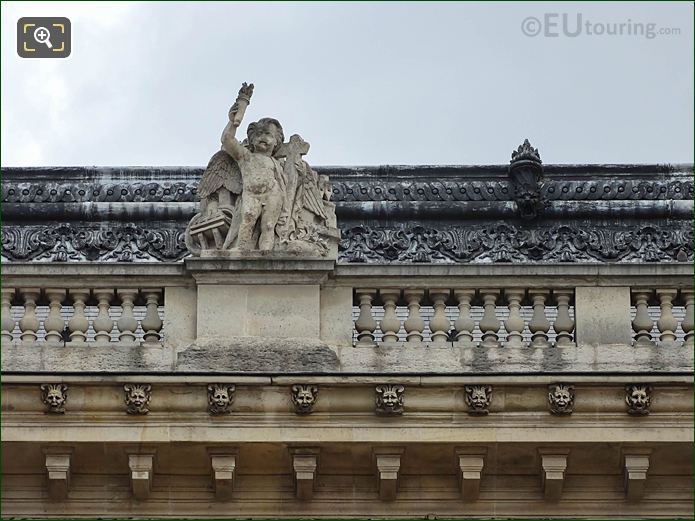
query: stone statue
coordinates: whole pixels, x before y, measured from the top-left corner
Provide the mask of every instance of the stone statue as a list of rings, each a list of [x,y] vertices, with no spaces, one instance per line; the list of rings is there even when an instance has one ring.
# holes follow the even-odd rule
[[[198,189],[201,202],[200,212],[193,217],[186,230],[186,244],[193,255],[217,251],[302,254],[309,256],[336,256],[339,236],[335,214],[335,204],[329,201],[332,190],[328,178],[317,174],[302,157],[309,152],[309,144],[298,135],[294,135],[285,143],[283,128],[275,118],[263,118],[248,125],[247,139],[240,143],[236,137],[236,130],[240,125],[253,93],[253,85],[244,83],[229,113],[229,121],[221,136],[222,149],[212,157],[204,173]]]

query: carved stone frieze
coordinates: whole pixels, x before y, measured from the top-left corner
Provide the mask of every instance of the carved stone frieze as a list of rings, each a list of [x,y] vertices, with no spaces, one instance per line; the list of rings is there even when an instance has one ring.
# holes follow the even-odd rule
[[[404,393],[405,387],[402,385],[384,384],[375,387],[376,399],[376,407],[375,411],[377,415],[402,415],[404,410]]]
[[[647,384],[634,384],[626,386],[626,395],[625,399],[627,407],[628,414],[633,415],[649,415],[652,396],[652,387]]]
[[[162,225],[153,224],[145,226],[125,223],[96,228],[88,225],[66,224],[52,225],[4,226],[2,230],[2,255],[10,260],[21,261],[31,260],[60,262],[77,261],[114,261],[118,262],[157,261],[172,261],[179,260],[188,254],[185,246],[183,225],[163,223]]]
[[[219,415],[228,414],[232,411],[230,410],[234,397],[235,385],[227,384],[211,384],[207,386],[208,396],[208,412],[212,415]]]
[[[41,397],[46,408],[45,412],[53,414],[65,414],[65,407],[68,395],[67,394],[68,388],[67,384],[41,384]]]
[[[555,415],[568,415],[573,412],[573,408],[575,396],[574,386],[560,383],[549,385],[548,402],[551,413]]]
[[[656,224],[631,228],[582,227],[579,223],[525,228],[510,224],[453,226],[445,224],[428,227],[398,223],[388,227],[350,226],[343,227],[338,261],[348,263],[428,262],[434,263],[545,262],[685,262],[693,260],[693,233],[691,228],[671,228]],[[105,229],[75,224],[14,226],[10,224],[2,227],[2,256],[11,261],[42,261],[46,262],[101,261],[136,262],[177,261],[189,255],[184,242],[184,223],[163,223],[153,225],[115,224]]]
[[[492,396],[492,386],[488,385],[472,385],[470,386],[465,386],[465,400],[468,407],[468,413],[472,415],[488,415]]]
[[[144,415],[149,413],[149,405],[151,398],[151,384],[125,384],[124,387],[125,396],[126,412],[133,415]]]
[[[291,398],[296,414],[309,414],[312,412],[318,396],[319,388],[315,385],[307,385],[300,384],[291,386]]]
[[[472,225],[457,227],[444,226],[432,227],[398,224],[388,227],[357,226],[343,230],[339,250],[339,260],[343,262],[378,263],[401,262],[449,263],[470,262],[632,262],[685,262],[693,259],[692,228],[669,229],[651,225],[631,228],[584,227],[578,224],[527,228],[504,223],[493,225]]]

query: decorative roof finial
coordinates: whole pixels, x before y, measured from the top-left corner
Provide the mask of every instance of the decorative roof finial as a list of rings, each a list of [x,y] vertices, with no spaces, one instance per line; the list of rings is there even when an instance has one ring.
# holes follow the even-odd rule
[[[540,188],[543,175],[543,167],[538,149],[533,148],[528,139],[525,139],[522,145],[512,152],[509,168],[509,176],[513,186],[513,198],[516,203],[519,216],[523,219],[536,219],[548,205],[548,201],[542,201]]]
[[[512,151],[510,164],[514,164],[523,161],[532,161],[538,163],[542,163],[538,149],[533,148],[528,139],[525,139],[522,145],[519,146],[516,151]]]

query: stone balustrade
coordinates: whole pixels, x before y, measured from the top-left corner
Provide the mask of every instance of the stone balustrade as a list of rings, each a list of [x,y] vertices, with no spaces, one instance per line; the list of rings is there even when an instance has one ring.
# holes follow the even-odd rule
[[[632,328],[634,332],[634,346],[653,346],[658,343],[664,345],[681,344],[687,347],[693,348],[694,309],[695,305],[694,293],[692,289],[660,288],[655,289],[645,288],[631,288],[631,297],[633,309]]]
[[[360,347],[383,345],[427,346],[482,347],[569,347],[574,345],[574,289],[510,288],[477,288],[433,288],[427,289],[405,288],[355,288],[355,304],[359,310],[355,323],[355,346]]]
[[[116,342],[127,345],[158,345],[162,338],[163,289],[159,288],[95,288],[91,289],[50,287],[5,287],[1,288],[2,316],[1,324],[3,345],[14,344],[32,344],[39,342],[56,345],[69,343],[74,346],[85,345],[109,345]]]
[[[79,265],[55,263],[48,269],[33,263],[4,265],[2,296],[2,350],[4,371],[25,371],[27,367],[90,371],[104,368],[143,371],[306,371],[308,367],[320,372],[410,371],[423,367],[430,373],[452,373],[482,369],[521,373],[549,368],[615,371],[616,352],[627,360],[620,369],[671,371],[692,370],[693,293],[688,266],[503,265],[449,267],[425,265],[371,266],[311,263],[301,260],[247,260],[243,274],[234,269],[237,263],[202,260],[148,266],[144,263]],[[265,353],[261,361],[253,357],[261,350]],[[79,280],[81,288],[67,282]]]

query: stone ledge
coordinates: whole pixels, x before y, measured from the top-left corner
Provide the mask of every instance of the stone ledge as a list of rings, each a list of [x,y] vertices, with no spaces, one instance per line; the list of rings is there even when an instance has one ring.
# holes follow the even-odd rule
[[[203,339],[186,348],[178,350],[164,347],[128,347],[124,346],[92,347],[52,346],[43,344],[3,346],[2,373],[73,373],[80,372],[112,374],[129,373],[193,374],[198,373],[223,374],[236,373],[284,375],[301,374],[334,375],[383,375],[402,376],[435,375],[444,376],[505,374],[510,376],[596,374],[619,375],[653,375],[657,373],[680,376],[693,373],[693,350],[681,346],[665,347],[633,347],[625,345],[583,345],[565,348],[483,348],[423,347],[335,348],[318,340],[307,338],[232,337]]]

